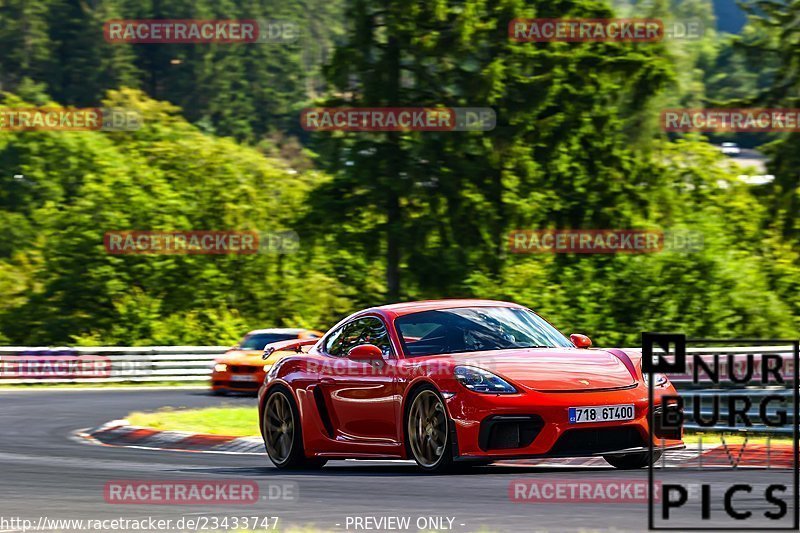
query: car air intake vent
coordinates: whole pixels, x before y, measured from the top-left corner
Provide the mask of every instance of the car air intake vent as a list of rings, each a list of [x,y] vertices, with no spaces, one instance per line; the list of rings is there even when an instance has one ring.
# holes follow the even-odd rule
[[[607,452],[638,447],[646,447],[647,443],[635,427],[622,427],[620,428],[594,428],[566,430],[550,451],[552,455],[574,456]]]
[[[679,423],[676,424],[668,423],[666,428],[663,423],[665,418],[669,421],[682,419],[682,410],[676,405],[670,405],[668,406],[659,406],[655,407],[653,416],[654,418],[654,429],[653,433],[656,438],[671,439],[682,439],[682,425]],[[664,412],[666,408],[666,417]]]
[[[536,415],[507,416],[499,415],[488,417],[482,421],[479,437],[479,447],[485,451],[503,449],[523,448],[529,446],[540,432],[544,424],[542,419]]]

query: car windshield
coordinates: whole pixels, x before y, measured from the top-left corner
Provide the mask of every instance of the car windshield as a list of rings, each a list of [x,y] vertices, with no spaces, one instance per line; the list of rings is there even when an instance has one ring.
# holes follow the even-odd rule
[[[297,335],[290,334],[268,333],[263,333],[261,334],[257,334],[247,335],[240,344],[240,349],[245,350],[263,350],[266,345],[275,342],[297,338]]]
[[[458,308],[427,311],[405,315],[395,319],[395,325],[407,357],[416,357],[439,354],[526,348],[572,347],[572,343],[542,318],[527,309],[506,307],[477,307],[475,308]]]

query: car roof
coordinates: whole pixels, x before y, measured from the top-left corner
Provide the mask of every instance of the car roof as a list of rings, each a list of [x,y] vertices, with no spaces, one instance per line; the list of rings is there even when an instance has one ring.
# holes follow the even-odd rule
[[[440,300],[430,300],[390,304],[376,307],[363,311],[366,312],[380,312],[402,316],[408,314],[426,311],[470,307],[506,307],[521,308],[525,307],[515,303],[494,300],[472,299],[442,299]]]
[[[261,334],[286,334],[297,335],[308,330],[297,328],[268,328],[266,329],[260,329],[249,331],[246,335]]]

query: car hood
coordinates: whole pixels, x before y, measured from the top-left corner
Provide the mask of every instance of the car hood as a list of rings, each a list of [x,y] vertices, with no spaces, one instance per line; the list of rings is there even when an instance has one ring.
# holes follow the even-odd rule
[[[216,362],[222,362],[228,364],[258,366],[262,366],[266,363],[262,360],[263,350],[230,350],[218,358]]]
[[[527,389],[541,391],[586,391],[627,387],[635,384],[634,366],[624,354],[619,357],[607,351],[595,349],[577,349],[563,348],[551,349],[523,349],[461,354],[454,357],[456,364],[481,367]]]

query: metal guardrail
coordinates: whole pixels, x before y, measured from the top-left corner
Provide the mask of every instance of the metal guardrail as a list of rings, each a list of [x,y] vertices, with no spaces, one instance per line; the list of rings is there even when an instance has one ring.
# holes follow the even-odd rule
[[[695,395],[701,398],[700,405],[700,416],[705,420],[711,420],[714,414],[709,400],[713,397],[719,397],[720,420],[727,419],[727,397],[735,395],[744,395],[754,403],[747,412],[753,426],[746,427],[748,432],[776,434],[793,434],[794,414],[793,409],[794,391],[790,389],[743,389],[741,390],[699,390],[683,391],[689,396],[685,396],[687,402],[684,408],[684,414],[687,419],[693,420],[693,403],[690,398]],[[781,398],[782,402],[772,401],[768,409],[765,408],[765,413],[771,421],[777,419],[779,409],[785,411],[786,423],[782,426],[768,426],[760,422],[760,401],[769,396],[776,396]],[[745,429],[739,425],[735,428],[717,424],[710,427],[706,427],[693,423],[688,423],[683,426],[694,431],[713,432],[735,432]]]
[[[0,385],[58,383],[136,382],[144,383],[156,381],[195,382],[208,381],[215,358],[229,350],[230,346],[161,346],[157,347],[89,347],[85,348],[51,347],[0,347]]]

